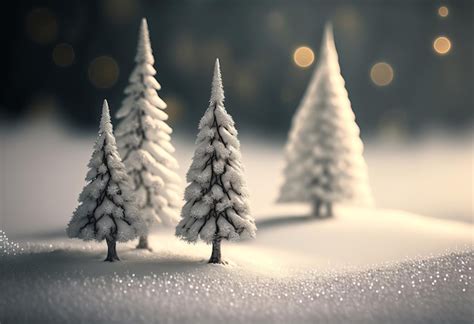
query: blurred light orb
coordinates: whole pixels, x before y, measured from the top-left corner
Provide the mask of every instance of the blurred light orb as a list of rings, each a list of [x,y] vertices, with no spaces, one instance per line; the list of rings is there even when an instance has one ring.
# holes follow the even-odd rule
[[[119,73],[119,68],[117,63],[115,59],[109,56],[99,56],[92,61],[89,65],[88,72],[89,79],[92,84],[96,87],[102,89],[110,88],[115,84],[118,79]]]
[[[172,46],[173,50],[172,51],[175,58],[175,63],[177,68],[181,69],[187,72],[194,71],[198,67],[196,63],[198,59],[198,51],[201,47],[196,46],[192,37],[186,33],[182,33],[176,37]]]
[[[438,15],[443,18],[447,17],[449,14],[449,10],[446,6],[442,6],[438,8]]]
[[[53,62],[58,66],[62,67],[66,67],[72,64],[74,60],[75,56],[74,50],[71,45],[70,45],[66,43],[63,43],[56,45],[54,49],[52,54]]]
[[[135,16],[136,18],[138,13],[140,9],[140,2],[133,0],[104,0],[101,1],[104,13],[109,20],[113,23],[125,23],[131,21]]]
[[[43,93],[39,93],[34,96],[31,100],[27,107],[27,113],[26,118],[32,120],[51,120],[58,110],[59,104],[57,99],[54,94]]]
[[[277,32],[283,31],[286,25],[286,22],[285,18],[281,12],[277,11],[271,11],[267,16],[267,22],[268,26],[272,31]]]
[[[447,37],[443,36],[439,36],[434,40],[433,45],[435,52],[441,55],[446,55],[451,49],[451,43],[449,39]]]
[[[373,83],[378,86],[387,86],[393,81],[394,73],[393,69],[390,64],[389,64],[385,62],[379,62],[375,64],[371,67],[370,73],[370,77]]]
[[[314,53],[312,49],[306,46],[303,46],[299,47],[294,51],[293,58],[296,65],[303,68],[309,67],[314,61],[315,57]]]
[[[182,114],[185,109],[185,104],[181,98],[177,96],[173,95],[169,95],[163,98],[167,105],[166,112],[168,116],[168,121],[173,122],[179,120]]]
[[[363,32],[363,20],[359,11],[352,5],[344,5],[337,8],[334,17],[334,25],[338,26],[343,30],[345,34],[349,34],[351,39],[357,42]]]
[[[52,42],[57,38],[58,28],[57,21],[55,16],[49,9],[45,8],[36,8],[29,12],[26,18],[26,31],[29,37],[35,42],[41,44],[47,44]]]
[[[235,87],[243,100],[252,100],[252,98],[255,98],[256,93],[258,90],[258,86],[257,77],[247,68],[241,68],[238,72],[234,73],[234,77],[232,81],[233,81]]]

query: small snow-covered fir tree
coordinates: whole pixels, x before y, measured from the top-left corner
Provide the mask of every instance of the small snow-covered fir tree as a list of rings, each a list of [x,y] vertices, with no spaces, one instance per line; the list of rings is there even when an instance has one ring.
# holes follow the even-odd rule
[[[327,216],[331,216],[333,203],[344,201],[370,206],[373,202],[369,185],[367,168],[363,155],[363,144],[359,136],[359,131],[340,69],[333,37],[332,26],[327,23],[320,52],[320,58],[314,74],[299,108],[293,119],[292,126],[285,152],[286,154],[285,181],[280,192],[279,202],[311,202],[313,209],[313,214],[318,217],[324,207]]]
[[[107,258],[104,260],[112,262],[119,260],[116,250],[116,242],[125,242],[133,239],[145,232],[146,227],[135,204],[134,197],[130,189],[130,180],[117,150],[116,143],[113,132],[107,101],[104,100],[99,132],[89,164],[89,170],[86,177],[87,184],[79,196],[79,204],[67,228],[67,235],[72,238],[79,238],[85,240],[95,240],[99,241],[106,240],[108,248]]]
[[[166,123],[168,116],[163,110],[167,107],[165,102],[158,96],[157,92],[161,87],[154,77],[156,71],[153,66],[154,62],[146,19],[142,19],[137,51],[135,59],[136,65],[129,79],[129,84],[125,90],[126,97],[116,115],[121,120],[117,127],[116,132],[118,147],[124,163],[132,180],[132,188],[137,198],[137,202],[148,228],[155,223],[173,226],[177,223],[179,218],[178,208],[180,204],[179,189],[180,180],[176,173],[178,162],[173,156],[174,148],[170,142],[172,130]],[[137,248],[149,249],[147,234],[141,236]]]
[[[176,235],[189,242],[196,242],[199,238],[208,244],[212,243],[212,253],[209,263],[222,263],[221,254],[221,239],[236,240],[255,237],[256,233],[255,223],[249,212],[247,201],[248,196],[243,177],[243,168],[241,163],[240,144],[237,138],[237,132],[232,119],[224,107],[224,96],[219,61],[216,60],[212,85],[210,104],[200,122],[196,143],[197,147],[195,151],[192,163],[187,174],[188,185],[185,191],[185,203],[181,213],[182,219],[176,229]]]

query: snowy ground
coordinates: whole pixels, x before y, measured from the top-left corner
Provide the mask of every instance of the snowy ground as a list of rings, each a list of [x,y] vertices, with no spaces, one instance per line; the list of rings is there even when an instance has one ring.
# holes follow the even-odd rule
[[[178,240],[167,230],[158,231],[152,238],[153,252],[133,250],[133,244],[120,245],[119,252],[123,262],[112,264],[101,262],[105,255],[105,244],[89,243],[62,238],[63,233],[52,233],[48,236],[30,238],[20,245],[23,249],[20,254],[0,256],[0,321],[8,323],[43,321],[62,323],[83,321],[135,323],[168,322],[212,323],[223,322],[345,322],[357,320],[367,323],[396,322],[436,322],[457,321],[471,323],[473,316],[472,268],[474,259],[471,243],[472,226],[443,220],[433,222],[429,218],[388,212],[365,212],[360,210],[340,209],[338,218],[333,220],[314,220],[299,216],[266,219],[260,222],[260,235],[256,241],[239,244],[224,244],[223,252],[230,265],[225,266],[205,264],[211,250],[204,244],[188,245]]]
[[[226,266],[205,264],[211,250],[204,244],[189,245],[177,240],[170,229],[157,230],[152,237],[153,253],[135,251],[132,243],[120,245],[119,254],[123,261],[117,264],[106,264],[100,261],[105,257],[105,244],[89,243],[64,238],[64,227],[70,216],[81,188],[93,142],[93,137],[79,138],[49,125],[37,125],[14,133],[6,132],[0,135],[2,143],[0,163],[2,181],[0,226],[23,250],[10,243],[3,253],[0,240],[0,323],[41,321],[60,322],[200,322],[346,322],[358,320],[364,322],[441,322],[451,321],[472,322],[474,298],[472,287],[473,244],[472,205],[472,142],[471,138],[420,142],[408,145],[373,143],[368,145],[366,154],[372,183],[379,210],[339,208],[334,219],[316,220],[306,217],[307,208],[303,206],[276,206],[272,203],[276,196],[282,164],[280,146],[270,143],[259,143],[243,138],[242,143],[249,187],[252,194],[251,206],[257,220],[259,231],[255,241],[223,245],[223,254],[230,264]],[[187,169],[193,148],[184,137],[176,143],[182,174]],[[427,216],[422,216],[393,209],[411,210]]]

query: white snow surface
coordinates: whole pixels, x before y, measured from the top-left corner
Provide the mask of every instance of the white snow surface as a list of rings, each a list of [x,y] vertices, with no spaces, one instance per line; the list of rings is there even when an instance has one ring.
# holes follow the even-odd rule
[[[253,138],[241,138],[251,209],[258,228],[257,239],[238,243],[223,242],[223,257],[229,265],[209,265],[210,246],[200,243],[190,245],[177,239],[170,228],[152,232],[150,239],[153,252],[134,250],[135,242],[118,245],[118,253],[123,261],[112,264],[102,262],[106,253],[105,243],[66,239],[64,229],[76,204],[77,194],[83,185],[92,138],[80,138],[46,123],[33,125],[15,132],[2,132],[2,153],[0,161],[3,182],[0,227],[9,237],[0,234],[0,323],[43,321],[57,323],[71,322],[166,323],[239,323],[260,322],[293,323],[336,322],[392,323],[413,322],[472,322],[474,297],[472,292],[473,232],[471,203],[472,189],[467,175],[472,174],[472,150],[466,150],[472,139],[432,139],[407,145],[372,142],[367,147],[367,161],[377,206],[418,211],[428,216],[391,209],[374,210],[339,207],[335,209],[336,218],[319,220],[308,218],[309,206],[295,205],[275,205],[282,165],[282,146],[271,143],[260,143]],[[177,143],[177,158],[185,171],[191,160],[193,139],[181,138]]]
[[[471,225],[442,220],[435,220],[407,213],[350,209],[337,209],[337,218],[324,220],[311,219],[304,216],[276,217],[261,220],[257,225],[260,229],[258,239],[244,243],[224,243],[223,254],[229,265],[211,265],[206,263],[211,247],[201,243],[190,245],[178,240],[168,231],[162,230],[151,235],[150,242],[155,252],[136,251],[133,244],[120,244],[118,251],[122,261],[112,264],[102,262],[105,252],[105,245],[61,238],[62,234],[31,238],[20,244],[24,251],[17,256],[3,255],[0,259],[0,322],[28,322],[34,320],[53,322],[186,323],[249,323],[257,322],[300,323],[361,321],[367,323],[469,321],[472,317],[472,265],[473,261]]]

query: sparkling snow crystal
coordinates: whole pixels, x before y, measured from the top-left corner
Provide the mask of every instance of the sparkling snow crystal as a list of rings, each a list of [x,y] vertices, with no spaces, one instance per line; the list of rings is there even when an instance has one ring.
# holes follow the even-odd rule
[[[0,256],[16,255],[23,251],[23,250],[18,243],[13,242],[9,240],[5,232],[1,230],[0,231]]]
[[[359,135],[359,129],[356,123],[355,118],[341,74],[331,26],[327,24],[321,48],[321,54],[319,62],[312,79],[299,108],[293,120],[286,151],[285,181],[280,193],[279,202],[311,202],[315,206],[317,215],[321,204],[327,204],[329,209],[333,202],[348,201],[364,205],[372,205],[372,198],[368,182],[367,168],[363,156],[363,145]]]
[[[135,59],[136,65],[129,79],[129,84],[125,90],[126,97],[116,115],[122,121],[118,124],[116,132],[118,148],[132,181],[133,190],[137,196],[139,208],[143,211],[142,215],[146,221],[148,229],[153,223],[162,223],[168,225],[175,225],[178,220],[178,208],[180,204],[180,199],[178,194],[180,180],[176,173],[178,162],[173,156],[174,148],[169,140],[172,130],[166,123],[168,116],[163,110],[167,107],[165,102],[158,96],[157,92],[161,87],[154,77],[156,71],[153,66],[154,62],[147,23],[143,18],[141,26],[137,52]]]
[[[7,267],[0,267],[0,316],[3,323],[36,322],[71,323],[75,322],[106,323],[156,323],[158,313],[160,323],[381,323],[472,323],[472,266],[474,255],[471,251],[463,253],[455,253],[435,258],[416,260],[384,267],[374,267],[363,271],[322,273],[318,270],[307,270],[282,277],[262,276],[238,267],[180,267],[167,271],[161,271],[153,262],[153,273],[140,268],[144,264],[131,263],[131,270],[122,269],[119,273],[108,273],[65,270],[51,272],[51,266],[44,262],[33,265],[23,262],[16,262]],[[52,254],[42,255],[48,262]]]
[[[250,216],[247,201],[247,195],[243,178],[243,170],[240,160],[240,146],[233,120],[224,107],[224,95],[219,63],[217,59],[215,66],[210,102],[209,107],[200,121],[196,144],[197,145],[192,163],[187,174],[187,180],[189,184],[185,192],[185,198],[186,202],[182,210],[182,219],[176,228],[176,235],[190,242],[196,242],[198,238],[210,244],[215,238],[231,240],[254,237],[256,230],[254,219]]]

